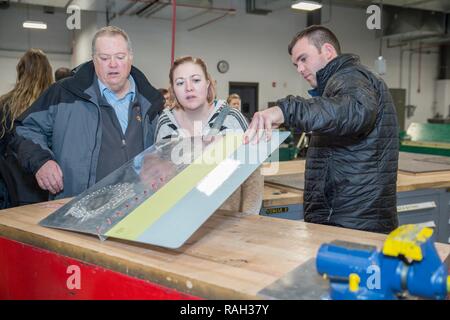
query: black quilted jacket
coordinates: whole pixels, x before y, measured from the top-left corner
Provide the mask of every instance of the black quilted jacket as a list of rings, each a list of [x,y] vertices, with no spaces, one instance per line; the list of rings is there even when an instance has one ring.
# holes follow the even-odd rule
[[[334,225],[348,228],[387,233],[396,228],[398,224],[396,208],[396,188],[399,146],[397,117],[392,98],[384,81],[360,64],[358,56],[347,54],[342,54],[331,61],[317,73],[317,96],[309,99],[290,96],[277,102],[284,115],[285,125],[299,128],[304,131],[312,133],[306,164],[304,203],[305,221],[309,222]]]

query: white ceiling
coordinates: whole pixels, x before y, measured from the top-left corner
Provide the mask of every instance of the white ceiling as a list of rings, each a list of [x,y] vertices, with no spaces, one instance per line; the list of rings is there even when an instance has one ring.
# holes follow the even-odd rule
[[[115,14],[119,16],[122,15],[136,15],[141,18],[150,18],[170,20],[172,16],[172,7],[169,0],[161,0],[159,1],[147,0],[59,0],[11,0],[11,3],[15,3],[27,5],[46,6],[51,6],[63,10],[69,5],[75,5],[79,6],[81,10],[95,11],[104,13],[108,10],[111,17]],[[182,21],[194,20],[201,17],[201,21],[208,21],[217,18],[226,14],[233,14],[232,8],[213,7],[210,0],[177,0],[177,20]]]

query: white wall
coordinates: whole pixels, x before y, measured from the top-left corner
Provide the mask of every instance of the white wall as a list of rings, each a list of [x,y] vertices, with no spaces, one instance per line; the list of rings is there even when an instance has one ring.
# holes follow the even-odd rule
[[[176,39],[176,47],[175,56],[191,55],[203,58],[207,64],[210,73],[217,82],[218,96],[225,99],[228,95],[228,82],[232,81],[253,82],[260,82],[260,106],[266,106],[268,102],[294,92],[307,88],[300,81],[291,65],[287,51],[288,44],[295,31],[300,29],[304,24],[304,16],[288,15],[281,11],[264,17],[240,13],[223,19],[199,29],[189,32],[186,24],[178,24]],[[112,23],[125,29],[131,37],[134,49],[135,66],[141,68],[156,87],[168,86],[168,71],[170,67],[171,43],[171,24],[167,21],[153,21],[150,26],[148,21],[135,18],[114,19]],[[217,70],[216,65],[219,60],[228,60],[231,69],[225,74],[220,74]],[[272,87],[272,81],[277,82],[277,88]]]
[[[232,1],[239,7],[236,15],[224,18],[194,31],[186,31],[198,21],[183,22],[179,21],[176,36],[176,56],[191,55],[203,57],[209,67],[209,71],[218,82],[218,97],[225,98],[228,94],[228,81],[259,82],[260,86],[259,98],[260,108],[266,108],[268,101],[274,101],[289,94],[304,95],[309,88],[307,83],[295,72],[287,52],[287,47],[292,37],[306,25],[306,14],[292,11],[288,8],[276,10],[266,16],[246,15],[243,1]],[[134,64],[144,72],[155,87],[164,87],[168,85],[168,72],[170,65],[171,35],[171,22],[157,19],[142,19],[135,17],[121,17],[113,20],[111,24],[124,28],[130,35],[134,49]],[[379,42],[374,32],[366,28],[366,10],[344,7],[333,7],[332,18],[326,25],[334,30],[341,42],[344,52],[352,52],[360,55],[363,63],[372,68],[379,51]],[[413,57],[411,103],[418,106],[414,116],[407,120],[406,126],[412,121],[425,122],[432,114],[431,107],[433,102],[437,73],[437,55],[422,55],[421,93],[417,93],[418,81],[418,54]],[[71,50],[70,42],[72,37],[80,40],[74,48],[74,55],[61,60],[50,59],[55,68],[59,63],[78,64],[90,57],[90,36],[93,30],[92,17],[86,19],[82,18],[82,29],[77,36],[65,29],[64,12],[59,18],[60,27],[55,31],[47,30],[48,39],[32,43],[37,46],[41,43],[52,50]],[[387,61],[387,74],[383,76],[389,87],[399,88],[399,72],[400,48],[387,49],[385,44],[382,52]],[[5,57],[0,53],[0,68],[7,71],[0,74],[0,92],[4,92],[6,87],[15,81],[15,58]],[[19,40],[8,32],[0,31],[0,43],[4,46],[19,48],[28,48],[26,39]],[[5,26],[16,25],[21,18],[14,18],[10,10],[0,11],[0,30]],[[408,68],[408,53],[404,53],[402,87],[407,88],[409,75]],[[218,73],[216,66],[217,62],[224,59],[230,63],[230,70],[225,74]],[[104,15],[98,14],[97,27],[104,26]],[[328,8],[324,7],[322,15],[323,20],[328,20]],[[276,88],[272,87],[272,82],[276,82]]]
[[[97,25],[102,25],[105,23],[98,23],[99,17],[95,12],[87,11],[83,11],[81,15],[82,27],[80,30],[74,30],[73,33],[74,40],[73,43],[73,52],[71,61],[71,65],[74,67],[82,63],[91,59],[92,49],[92,40],[98,28]]]
[[[332,21],[326,25],[334,30],[341,43],[343,52],[351,52],[360,55],[362,63],[374,70],[374,60],[379,56],[379,47],[380,43],[374,31],[366,29],[366,20],[367,16],[364,10],[353,8],[347,8],[333,7],[332,14]],[[408,101],[408,90],[407,91],[406,103],[417,106],[414,116],[405,120],[405,127],[407,128],[411,122],[426,122],[428,118],[433,116],[432,111],[436,81],[438,74],[438,54],[422,54],[420,88],[420,92],[417,91],[419,84],[419,54],[413,54],[412,59],[412,67],[410,73],[409,66],[409,52],[403,53],[403,65],[402,88],[408,89],[408,78],[412,78],[411,84],[410,101]],[[387,48],[387,44],[384,40],[382,53],[387,61],[387,72],[382,77],[390,88],[400,88],[400,48]],[[324,8],[323,18],[327,20],[328,14],[327,8]],[[437,48],[435,48],[430,51],[437,51]]]

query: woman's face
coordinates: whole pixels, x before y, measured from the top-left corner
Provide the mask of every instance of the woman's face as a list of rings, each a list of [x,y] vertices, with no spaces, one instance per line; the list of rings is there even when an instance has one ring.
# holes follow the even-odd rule
[[[207,96],[209,83],[202,69],[199,65],[188,62],[178,66],[174,71],[173,76],[173,87],[175,95],[179,103],[184,109],[193,110],[207,106]]]

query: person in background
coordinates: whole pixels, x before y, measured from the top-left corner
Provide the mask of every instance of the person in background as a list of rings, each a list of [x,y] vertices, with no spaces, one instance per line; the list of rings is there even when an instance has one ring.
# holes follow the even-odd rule
[[[159,118],[155,135],[158,142],[164,139],[183,137],[208,136],[212,127],[216,127],[215,120],[221,118],[220,114],[226,107],[228,112],[219,127],[219,133],[234,132],[244,133],[248,126],[246,119],[238,110],[229,107],[224,101],[216,100],[216,94],[213,80],[209,74],[206,65],[202,59],[188,56],[178,58],[171,67],[169,76],[170,82],[170,95],[172,108],[164,110]],[[262,202],[263,186],[263,179],[258,169],[234,192],[222,206],[221,209],[242,212],[248,214],[259,214]]]
[[[170,97],[169,92],[168,90],[164,88],[161,88],[157,90],[161,93],[165,100],[164,106],[165,108],[170,107]]]
[[[23,172],[18,164],[15,153],[7,147],[14,133],[14,122],[53,82],[52,69],[46,55],[39,49],[30,49],[21,57],[16,67],[17,73],[17,79],[13,89],[7,93],[0,97],[0,208],[7,208],[7,207],[43,201],[47,199],[47,192],[43,192],[38,186],[33,176]]]
[[[20,139],[15,139],[13,144],[23,169],[35,175],[41,189],[50,191],[53,200],[77,195],[86,190],[144,150],[153,144],[157,117],[163,106],[163,97],[149,82],[143,73],[132,65],[133,53],[130,39],[122,29],[109,25],[97,31],[92,40],[92,60],[81,65],[74,70],[73,76],[53,84],[19,119],[15,134]]]
[[[54,75],[55,77],[55,81],[59,81],[60,80],[71,76],[72,74],[70,69],[65,67],[61,67],[56,70]]]
[[[240,111],[241,109],[241,99],[239,95],[237,94],[232,94],[228,96],[227,102],[229,106],[236,109]]]

